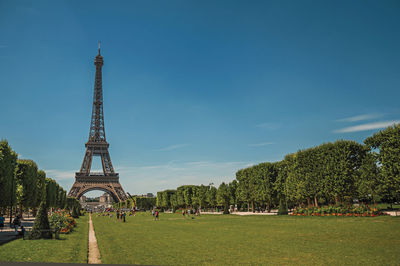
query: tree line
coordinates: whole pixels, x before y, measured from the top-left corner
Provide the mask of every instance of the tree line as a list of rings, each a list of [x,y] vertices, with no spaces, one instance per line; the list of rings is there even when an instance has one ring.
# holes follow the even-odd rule
[[[274,162],[265,162],[237,171],[235,180],[227,184],[223,183],[217,188],[210,186],[183,185],[174,190],[165,190],[157,193],[156,205],[160,208],[166,209],[187,208],[209,208],[224,207],[225,213],[229,205],[236,205],[238,209],[245,209],[254,211],[259,208],[269,210],[279,207],[287,210],[287,207],[306,206],[315,206],[333,204],[338,205],[351,204],[356,200],[367,203],[374,202],[383,202],[392,203],[400,200],[400,125],[394,125],[376,133],[372,136],[365,139],[363,144],[347,140],[341,140],[331,143],[324,143],[318,146],[302,150],[286,155],[282,161]]]
[[[135,208],[139,210],[152,210],[154,207],[156,203],[156,198],[150,197],[133,196],[128,199],[124,201],[114,203],[113,206],[114,209],[127,208],[131,209]]]
[[[67,197],[66,191],[53,179],[46,177],[46,173],[38,168],[37,164],[31,160],[26,160],[18,159],[18,155],[10,146],[6,140],[0,140],[0,213],[7,213],[15,207],[21,215],[25,210],[32,210],[34,215],[42,202],[45,202],[46,208],[68,208],[72,209],[78,206],[79,202],[74,198]]]

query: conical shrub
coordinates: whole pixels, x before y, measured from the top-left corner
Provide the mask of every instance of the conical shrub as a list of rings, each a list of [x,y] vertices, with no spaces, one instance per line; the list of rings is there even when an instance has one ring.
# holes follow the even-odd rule
[[[223,214],[230,214],[229,209],[229,207],[226,203],[224,206]]]
[[[79,218],[79,210],[77,206],[73,206],[72,209],[72,214],[71,214],[73,218]]]
[[[281,197],[278,211],[278,215],[287,215],[288,213],[288,208],[286,202],[284,198],[282,198]]]
[[[35,219],[33,228],[32,229],[28,236],[29,239],[42,239],[40,238],[51,239],[52,237],[52,233],[50,229],[50,226],[48,218],[46,205],[45,201],[42,201],[39,207],[39,209],[37,215]]]

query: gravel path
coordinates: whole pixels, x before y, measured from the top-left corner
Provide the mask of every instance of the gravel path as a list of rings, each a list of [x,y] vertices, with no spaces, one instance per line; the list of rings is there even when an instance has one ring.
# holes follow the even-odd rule
[[[100,255],[95,234],[91,217],[91,214],[89,214],[89,244],[88,263],[91,264],[101,264]]]

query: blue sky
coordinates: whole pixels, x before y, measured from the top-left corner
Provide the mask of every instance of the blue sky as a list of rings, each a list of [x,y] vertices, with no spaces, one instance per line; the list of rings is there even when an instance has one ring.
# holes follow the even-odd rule
[[[281,160],[288,153],[338,139],[361,141],[380,129],[400,121],[400,15],[400,1],[14,1],[0,0],[0,138],[6,139],[22,158],[32,159],[68,191],[74,181],[74,172],[80,170],[89,131],[94,80],[94,58],[97,53],[97,41],[102,41],[105,127],[111,158],[124,188],[132,194],[155,192],[185,184],[216,184],[233,180],[238,169],[261,162]]]

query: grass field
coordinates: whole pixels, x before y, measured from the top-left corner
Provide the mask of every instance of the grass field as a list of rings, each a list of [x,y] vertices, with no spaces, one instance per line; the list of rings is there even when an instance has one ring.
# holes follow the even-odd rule
[[[72,233],[68,234],[60,234],[60,240],[27,240],[19,239],[0,246],[0,262],[47,262],[80,263],[87,263],[88,241],[88,215],[76,219],[77,225]]]
[[[121,223],[114,218],[92,215],[94,226],[101,255],[102,263],[176,265],[217,264],[215,265],[248,264],[303,264],[358,265],[362,264],[373,265],[400,265],[400,219],[395,217],[380,217],[370,218],[348,217],[302,217],[280,216],[247,216],[223,215],[204,215],[193,219],[183,218],[178,214],[160,214],[160,221],[154,221],[149,213],[140,213],[135,217],[127,217],[127,223]]]

